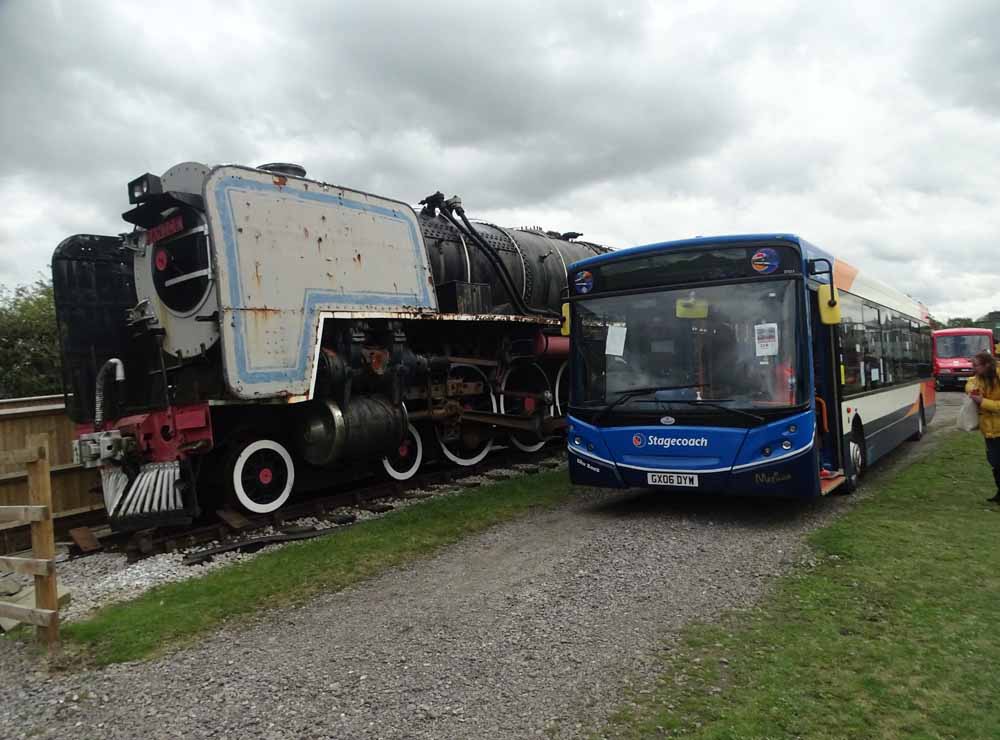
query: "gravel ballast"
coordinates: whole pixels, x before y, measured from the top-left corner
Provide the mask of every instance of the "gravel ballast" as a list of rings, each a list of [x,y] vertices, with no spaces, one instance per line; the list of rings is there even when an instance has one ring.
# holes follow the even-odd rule
[[[851,498],[791,502],[666,496],[629,492],[583,491],[568,504],[473,535],[433,557],[391,571],[348,590],[319,597],[305,607],[264,612],[253,621],[229,627],[180,652],[153,661],[71,674],[47,675],[22,644],[0,640],[0,737],[445,738],[572,737],[595,727],[623,700],[626,685],[639,686],[655,677],[657,651],[671,634],[692,620],[707,620],[727,609],[750,607],[788,566],[806,556],[803,536],[849,507]],[[928,445],[909,446],[891,465],[903,464]],[[950,423],[954,411],[946,408],[933,426]]]

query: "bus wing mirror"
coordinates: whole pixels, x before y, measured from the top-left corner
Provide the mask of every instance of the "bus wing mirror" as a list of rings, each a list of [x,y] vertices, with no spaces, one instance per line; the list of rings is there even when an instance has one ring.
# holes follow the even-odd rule
[[[675,314],[677,318],[692,319],[706,319],[708,316],[708,302],[703,299],[688,299],[678,298],[675,304]]]
[[[560,332],[562,336],[570,336],[571,323],[570,320],[570,303],[562,303],[562,319]]]
[[[841,323],[841,312],[838,292],[835,288],[828,284],[823,284],[818,286],[817,293],[820,317],[821,323],[825,325],[835,325]]]

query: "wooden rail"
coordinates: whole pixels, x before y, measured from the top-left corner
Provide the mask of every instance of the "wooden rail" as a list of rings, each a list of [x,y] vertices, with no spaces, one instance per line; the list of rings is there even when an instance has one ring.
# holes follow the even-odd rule
[[[0,602],[0,615],[37,626],[38,638],[46,643],[51,651],[59,644],[58,596],[56,579],[54,530],[52,516],[52,493],[50,475],[48,436],[43,434],[29,436],[26,449],[0,451],[0,464],[25,464],[28,477],[29,506],[0,506],[0,520],[22,520],[30,522],[33,558],[0,557],[0,567],[35,576],[35,608],[26,607]]]
[[[68,529],[79,524],[93,524],[98,521],[103,507],[98,469],[86,469],[72,461],[72,443],[77,433],[76,425],[66,413],[61,395],[13,399],[0,399],[0,450],[17,450],[28,446],[27,439],[35,434],[48,434],[52,500],[51,516],[57,537],[64,536]],[[29,486],[24,464],[0,461],[0,507],[24,504],[27,500]],[[12,554],[30,547],[30,529],[21,517],[12,522],[0,516],[0,555]]]

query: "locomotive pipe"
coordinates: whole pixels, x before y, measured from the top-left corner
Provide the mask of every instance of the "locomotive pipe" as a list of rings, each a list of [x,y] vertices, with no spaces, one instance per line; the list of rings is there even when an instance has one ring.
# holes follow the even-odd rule
[[[481,236],[468,219],[461,204],[461,200],[456,197],[449,200],[445,200],[440,191],[419,202],[432,210],[438,209],[441,213],[461,235],[463,232],[473,240],[487,258],[508,294],[515,309],[522,314],[530,314],[546,316],[555,316],[555,314],[547,309],[539,309],[528,306],[523,297],[516,288],[514,281],[499,255]],[[464,228],[453,216],[452,211],[458,215],[464,225]]]
[[[493,253],[511,284],[513,286],[513,280],[506,268],[502,263],[498,255],[490,249],[486,243],[472,225],[466,216],[463,207],[459,204],[455,209],[462,221],[465,225],[470,233],[481,246]],[[538,309],[530,307],[526,304],[521,296],[512,293],[516,308],[525,314],[530,314],[553,317],[559,315],[547,309]]]
[[[539,356],[560,359],[568,357],[570,348],[569,337],[557,337],[548,335],[539,330],[535,336],[534,349],[534,353]]]
[[[103,425],[104,417],[104,394],[105,376],[112,367],[115,371],[115,381],[119,383],[124,382],[125,378],[124,364],[119,358],[109,358],[101,367],[96,377],[95,400],[94,428],[99,431]]]

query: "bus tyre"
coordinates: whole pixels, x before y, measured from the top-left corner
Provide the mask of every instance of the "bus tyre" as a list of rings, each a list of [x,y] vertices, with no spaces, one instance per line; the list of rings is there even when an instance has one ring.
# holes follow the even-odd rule
[[[924,410],[922,402],[921,402],[917,418],[918,428],[907,440],[915,442],[921,440],[924,435],[926,427]]]
[[[841,487],[845,494],[850,494],[857,490],[860,480],[867,466],[867,457],[863,429],[860,423],[855,422],[849,440],[850,463],[851,468],[846,477],[845,482]]]

